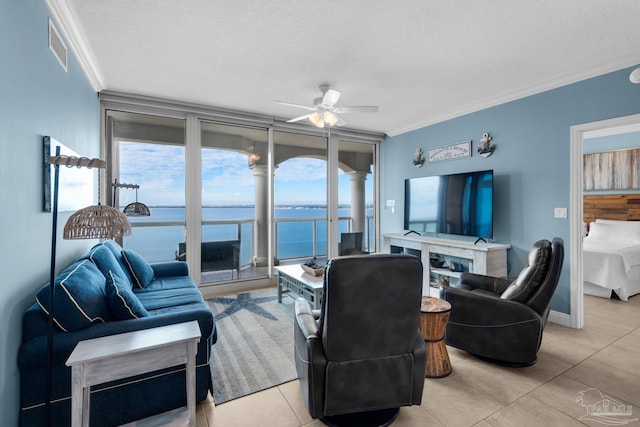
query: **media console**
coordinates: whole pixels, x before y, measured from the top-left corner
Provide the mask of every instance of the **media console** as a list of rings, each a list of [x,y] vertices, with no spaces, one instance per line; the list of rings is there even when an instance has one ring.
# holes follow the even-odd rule
[[[479,274],[500,277],[507,277],[507,251],[511,246],[507,244],[489,243],[480,242],[476,243],[465,241],[424,236],[413,234],[406,235],[400,234],[385,234],[383,238],[382,251],[386,253],[408,253],[419,257],[423,265],[423,295],[432,296],[437,292],[431,285],[433,275],[445,277],[449,280],[453,278],[459,278],[461,273],[457,271],[452,271],[448,268],[432,268],[429,260],[434,257],[459,260],[464,267],[463,271]]]

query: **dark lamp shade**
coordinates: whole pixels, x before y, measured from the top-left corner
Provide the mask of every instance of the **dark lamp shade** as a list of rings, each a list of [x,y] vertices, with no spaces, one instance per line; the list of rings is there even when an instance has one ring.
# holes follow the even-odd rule
[[[118,237],[126,236],[131,234],[131,226],[126,216],[113,207],[100,205],[95,205],[81,209],[70,216],[64,228],[63,238],[71,240],[80,239],[112,239]]]
[[[150,216],[150,211],[148,207],[144,204],[139,202],[133,202],[126,206],[123,211],[124,215],[133,217]]]

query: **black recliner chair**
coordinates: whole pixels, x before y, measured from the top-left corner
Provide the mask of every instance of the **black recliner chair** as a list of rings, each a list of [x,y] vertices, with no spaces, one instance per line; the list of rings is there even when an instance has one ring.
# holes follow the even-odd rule
[[[528,366],[535,363],[550,309],[550,302],[559,280],[564,257],[563,239],[554,238],[552,242],[541,240],[535,243],[529,253],[529,265],[522,270],[516,279],[498,278],[467,273],[462,273],[459,287],[445,287],[441,289],[441,297],[453,305],[445,335],[446,344],[459,348],[489,362],[510,366]]]
[[[367,426],[388,425],[395,419],[401,406],[420,405],[424,383],[426,356],[425,344],[419,328],[422,282],[422,264],[418,258],[402,254],[375,254],[338,257],[330,260],[325,270],[324,291],[321,310],[313,311],[305,299],[297,299],[295,306],[295,361],[304,400],[311,416],[331,425]]]

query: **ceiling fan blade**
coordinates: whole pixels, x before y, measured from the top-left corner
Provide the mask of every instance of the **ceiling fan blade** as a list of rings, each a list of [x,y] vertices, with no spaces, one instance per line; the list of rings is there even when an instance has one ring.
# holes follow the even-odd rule
[[[334,112],[339,113],[356,113],[363,112],[361,113],[368,112],[378,112],[379,108],[378,106],[348,106],[344,107],[338,107],[333,109]]]
[[[330,108],[334,106],[340,98],[341,94],[340,92],[332,89],[328,89],[324,94],[322,100],[322,106],[325,108]]]
[[[280,101],[274,101],[272,102],[277,103],[283,105],[294,107],[301,108],[311,111],[315,111],[316,109],[317,108],[298,104]]]
[[[299,121],[307,118],[311,116],[314,113],[308,113],[310,114],[305,114],[305,115],[294,118],[287,121],[287,123],[291,123]]]

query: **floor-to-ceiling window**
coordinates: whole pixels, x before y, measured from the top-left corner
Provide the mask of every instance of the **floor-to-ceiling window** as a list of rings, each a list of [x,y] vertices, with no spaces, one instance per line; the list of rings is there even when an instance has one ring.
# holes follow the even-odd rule
[[[207,122],[202,122],[201,130],[202,195],[201,262],[202,283],[213,283],[230,280],[242,280],[267,276],[268,236],[268,191],[267,158],[268,133],[266,129],[237,126]]]
[[[149,216],[128,216],[132,226],[132,234],[124,238],[123,245],[138,252],[151,262],[173,260],[179,256],[179,244],[184,241],[185,229],[185,146],[184,142],[185,128],[184,120],[118,111],[108,111],[106,121],[111,139],[109,185],[106,192],[109,196],[110,204],[128,213],[127,207],[139,202],[149,208]]]
[[[305,258],[327,258],[327,138],[320,136],[314,136],[283,132],[274,132],[274,231],[275,235],[274,256],[277,261]]]
[[[151,101],[130,96],[102,94],[103,125],[106,156],[109,162],[107,176],[111,183],[131,184],[138,187],[109,187],[106,195],[108,201],[122,208],[137,199],[150,207],[151,216],[131,218],[134,233],[123,241],[124,246],[137,250],[150,261],[186,260],[193,278],[201,286],[226,284],[233,287],[236,282],[271,277],[273,264],[298,262],[315,257],[322,262],[329,256],[336,256],[340,231],[361,230],[364,235],[364,250],[376,251],[375,192],[375,149],[381,135],[335,129],[318,129],[302,124],[291,125],[281,121],[202,108],[196,109],[167,101]]]
[[[341,237],[344,233],[356,233],[357,238],[352,240],[357,243],[357,249],[369,252],[375,250],[375,200],[374,196],[375,184],[375,144],[356,142],[340,139],[338,143],[338,186],[339,222],[338,231]]]

